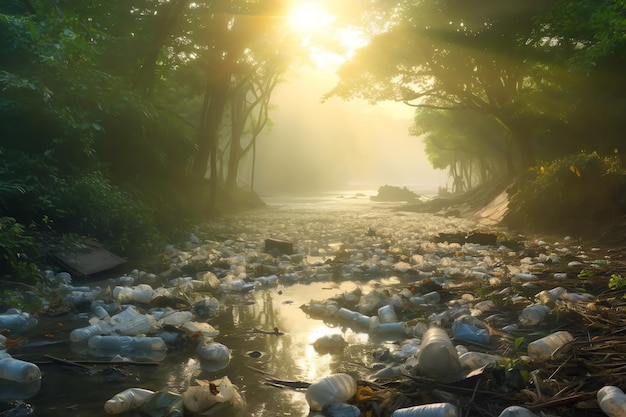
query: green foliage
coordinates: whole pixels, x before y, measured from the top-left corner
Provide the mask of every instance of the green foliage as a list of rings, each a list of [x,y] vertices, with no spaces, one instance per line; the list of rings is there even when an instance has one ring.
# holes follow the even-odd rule
[[[603,157],[594,152],[572,155],[531,169],[508,190],[510,197],[509,210],[504,220],[508,226],[528,229],[530,225],[545,231],[564,232],[568,231],[589,232],[610,222],[626,211],[626,203],[624,199],[626,188],[626,177],[617,156]]]
[[[0,174],[6,174],[10,179],[0,183],[0,212],[12,214],[20,222],[49,230],[53,229],[66,233],[73,233],[93,237],[109,244],[113,249],[124,252],[150,249],[151,245],[161,245],[162,239],[154,224],[154,216],[150,209],[137,198],[115,186],[99,171],[88,172],[78,171],[73,175],[61,175],[50,155],[33,155],[17,151],[8,151],[0,148],[0,154],[4,157],[0,166]]]
[[[608,284],[608,288],[611,290],[618,290],[626,288],[626,278],[625,278],[620,274],[612,274],[610,277]]]
[[[14,218],[8,217],[2,217],[0,220],[0,269],[6,273],[10,273],[13,278],[17,278],[21,281],[28,282],[35,282],[39,277],[37,267],[30,257],[35,254],[36,250],[32,237],[26,233],[26,228],[21,224],[16,222]]]

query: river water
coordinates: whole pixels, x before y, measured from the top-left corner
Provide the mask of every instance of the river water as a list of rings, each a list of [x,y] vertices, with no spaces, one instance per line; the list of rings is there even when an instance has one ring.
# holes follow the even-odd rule
[[[362,193],[294,199],[268,198],[269,208],[228,216],[194,230],[193,243],[178,244],[169,248],[172,265],[188,255],[185,266],[194,255],[207,265],[222,265],[214,270],[218,277],[243,273],[249,281],[258,277],[264,269],[279,276],[277,285],[257,286],[253,291],[216,294],[222,309],[220,316],[207,320],[221,333],[214,339],[231,349],[231,362],[225,369],[211,370],[197,357],[194,346],[170,348],[157,366],[122,366],[123,375],[98,372],[47,361],[45,354],[72,360],[111,359],[96,356],[69,341],[70,330],[87,325],[88,314],[53,317],[40,317],[38,325],[25,334],[23,342],[9,349],[13,356],[38,363],[42,372],[41,386],[30,395],[23,393],[29,388],[10,386],[0,388],[4,398],[25,398],[38,416],[104,416],[104,401],[127,388],[136,387],[181,393],[198,380],[211,380],[227,376],[239,389],[247,403],[246,416],[306,416],[310,413],[304,390],[278,388],[264,383],[268,377],[289,380],[311,382],[333,373],[344,372],[363,379],[371,375],[376,359],[372,352],[383,347],[391,348],[403,336],[372,334],[364,329],[333,320],[322,320],[308,316],[300,306],[315,300],[322,300],[358,290],[363,294],[382,288],[398,288],[427,276],[440,278],[443,286],[450,277],[485,273],[497,278],[501,262],[509,253],[506,248],[436,244],[432,239],[439,233],[465,232],[478,227],[473,221],[394,210],[399,205],[371,202],[368,195]],[[271,261],[263,252],[263,243],[268,238],[285,240],[294,243],[295,257]],[[316,351],[312,343],[320,337],[339,333],[348,344],[342,349],[332,353]],[[339,269],[331,270],[329,262],[342,250],[348,251],[351,258]],[[509,272],[527,272],[529,265],[519,263],[508,265]],[[107,280],[96,282],[73,282],[74,285],[107,285]],[[280,334],[259,333],[253,329],[269,331],[278,327]],[[12,397],[8,390],[18,390]],[[199,256],[198,247],[205,251]]]

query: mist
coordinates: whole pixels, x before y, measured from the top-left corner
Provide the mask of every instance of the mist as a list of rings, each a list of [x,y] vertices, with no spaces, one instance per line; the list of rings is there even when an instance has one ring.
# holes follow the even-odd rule
[[[254,189],[260,194],[271,195],[286,193],[303,193],[350,189],[375,189],[383,185],[405,186],[417,192],[436,191],[438,187],[446,185],[447,175],[445,171],[433,169],[424,152],[422,140],[409,135],[409,128],[413,122],[413,109],[401,103],[387,103],[373,105],[357,100],[345,101],[338,98],[332,98],[322,104],[321,99],[334,85],[336,77],[330,69],[316,68],[305,68],[296,73],[288,74],[286,80],[276,87],[272,97],[271,128],[257,139],[257,157]]]

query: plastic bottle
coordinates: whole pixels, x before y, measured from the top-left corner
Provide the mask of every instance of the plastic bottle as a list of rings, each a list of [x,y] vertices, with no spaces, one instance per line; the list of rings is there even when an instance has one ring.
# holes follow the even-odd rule
[[[488,344],[490,340],[489,330],[485,329],[481,329],[477,327],[462,321],[455,321],[452,325],[452,329],[455,339],[462,340],[460,341],[474,342],[482,344]]]
[[[428,304],[437,304],[439,303],[441,298],[440,294],[436,291],[432,291],[421,296],[424,301]]]
[[[134,287],[115,286],[113,290],[113,297],[121,303],[126,303],[132,301],[134,301],[145,304],[149,303],[152,299],[154,291],[150,285],[146,284],[140,284]]]
[[[417,368],[424,375],[436,378],[444,377],[458,372],[460,368],[457,352],[446,331],[437,327],[431,327],[424,333],[420,347],[416,357],[418,361]]]
[[[544,360],[550,358],[555,351],[559,348],[572,341],[573,341],[573,337],[568,331],[559,331],[529,343],[528,348],[527,346],[528,355],[535,360]]]
[[[131,350],[148,351],[164,351],[167,349],[164,340],[159,337],[124,336],[117,336],[113,335],[101,336],[97,335],[90,338],[88,342],[89,347],[96,350],[113,351],[127,351]]]
[[[352,321],[361,325],[369,327],[372,319],[371,317],[358,312],[353,311],[342,307],[337,312],[337,317],[347,320]]]
[[[550,310],[548,306],[540,304],[536,304],[525,307],[520,314],[519,317],[520,324],[527,327],[536,325],[542,321],[546,316]]]
[[[30,362],[20,360],[14,358],[5,351],[0,351],[0,379],[22,383],[35,381],[41,379],[41,372],[38,366]]]
[[[494,363],[502,359],[502,357],[485,353],[479,352],[470,351],[463,354],[459,356],[459,360],[461,368],[468,370],[473,370],[481,368],[486,365]]]
[[[107,322],[103,321],[99,321],[94,324],[85,327],[79,328],[74,329],[70,334],[70,340],[76,343],[85,342],[94,336],[99,335],[103,335],[111,333],[112,328]]]
[[[185,322],[192,321],[194,317],[192,311],[168,311],[158,320],[157,324],[160,326],[170,325],[177,326],[184,324]]]
[[[129,388],[115,395],[104,403],[104,411],[108,414],[119,414],[140,408],[144,403],[146,399],[154,394],[154,391],[140,388]]]
[[[196,351],[200,358],[207,361],[216,362],[230,362],[231,353],[229,349],[224,345],[220,343],[214,341],[210,338],[202,338],[197,346]]]
[[[391,417],[459,417],[460,415],[458,408],[450,403],[435,403],[431,404],[422,405],[406,408],[396,409],[391,415]]]
[[[122,335],[131,335],[146,334],[152,332],[156,327],[156,320],[152,315],[146,314],[141,314],[132,306],[130,306],[121,312],[111,317],[110,323],[114,331]]]
[[[523,407],[517,406],[511,406],[506,408],[500,413],[498,417],[538,417],[536,414],[527,409]]]
[[[380,317],[374,316],[370,318],[369,327],[370,333],[389,333],[404,332],[405,328],[405,324],[402,322],[380,323],[379,318]]]
[[[305,397],[312,411],[321,411],[327,405],[336,402],[345,402],[356,394],[357,384],[353,377],[344,373],[338,373],[326,377],[311,384],[308,388]]]
[[[28,313],[20,311],[16,309],[10,309],[5,313],[0,315],[0,328],[9,329],[9,330],[21,328],[34,324],[36,324],[36,319],[31,317]]]
[[[393,306],[388,304],[378,309],[378,316],[381,324],[382,323],[397,323],[398,319],[396,314],[395,309]]]
[[[626,415],[626,394],[619,388],[615,386],[605,386],[597,392],[597,402],[602,411],[609,417],[622,417]]]

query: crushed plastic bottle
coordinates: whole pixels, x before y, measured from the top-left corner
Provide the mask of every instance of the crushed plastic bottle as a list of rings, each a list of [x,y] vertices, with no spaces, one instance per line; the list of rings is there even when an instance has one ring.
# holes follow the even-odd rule
[[[452,323],[452,331],[455,339],[462,341],[469,342],[473,342],[483,344],[488,344],[490,340],[489,330],[485,329],[481,329],[468,323],[461,321],[457,320]]]
[[[147,334],[153,332],[157,327],[155,318],[149,314],[141,314],[132,306],[128,306],[126,309],[111,317],[110,321],[113,331],[121,335],[128,335],[132,336],[142,334]]]

